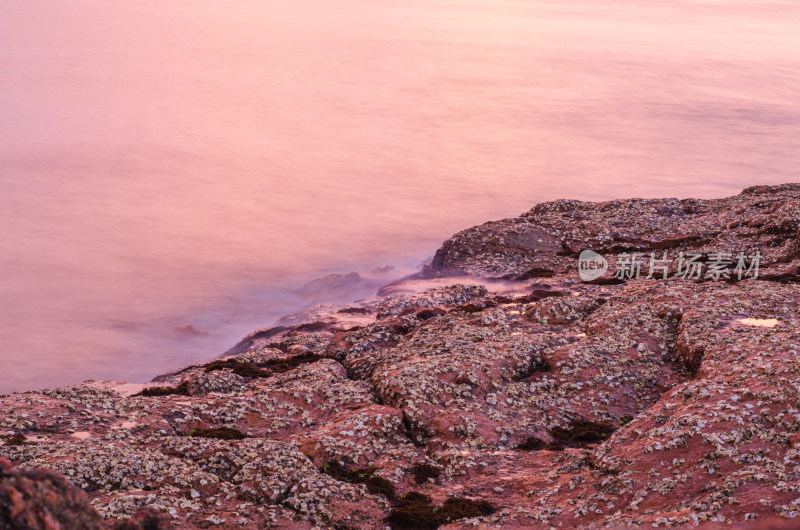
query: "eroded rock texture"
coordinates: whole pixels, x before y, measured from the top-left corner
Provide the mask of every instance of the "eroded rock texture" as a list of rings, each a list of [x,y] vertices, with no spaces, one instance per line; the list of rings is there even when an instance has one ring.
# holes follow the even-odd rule
[[[48,489],[21,489],[9,482],[11,475],[55,485],[68,493],[51,498],[66,511],[85,518],[85,528],[141,523],[144,506],[162,513],[169,524],[182,528],[515,528],[659,526],[736,524],[790,529],[800,514],[800,276],[800,185],[749,189],[734,198],[713,201],[629,200],[599,204],[565,201],[542,204],[520,217],[486,224],[463,232],[446,242],[424,274],[436,287],[413,294],[396,284],[385,297],[345,307],[315,308],[282,327],[257,331],[232,350],[237,354],[162,376],[137,395],[109,383],[88,383],[68,388],[0,397],[0,454],[18,467],[4,464],[0,482],[0,518],[4,522],[35,508]],[[611,257],[626,252],[761,252],[761,278],[723,281],[672,278],[584,283],[577,277],[576,255],[587,247]],[[95,514],[80,493],[56,476],[26,468],[50,468],[87,493]]]
[[[60,529],[101,530],[154,530],[171,527],[166,517],[154,511],[147,509],[140,510],[131,518],[123,520],[105,520],[93,509],[85,492],[59,475],[50,471],[31,469],[15,469],[8,460],[0,458],[0,523],[4,529],[39,529],[56,530]]]

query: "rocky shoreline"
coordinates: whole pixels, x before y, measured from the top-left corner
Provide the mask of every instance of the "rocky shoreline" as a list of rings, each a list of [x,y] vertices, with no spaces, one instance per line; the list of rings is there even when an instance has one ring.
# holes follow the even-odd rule
[[[378,298],[344,306],[320,306],[290,319],[292,324],[253,332],[221,359],[161,376],[146,387],[99,382],[0,397],[0,528],[333,528],[337,529],[514,528],[729,525],[792,529],[800,514],[800,184],[750,188],[733,197],[715,200],[622,200],[599,203],[563,200],[540,204],[523,215],[470,228],[448,239],[420,275],[383,288]],[[646,260],[675,256],[659,275],[639,278],[610,269],[606,275],[587,283],[578,276],[578,255],[587,248],[618,264],[639,253]],[[758,256],[758,274],[742,275],[735,256]],[[680,276],[683,256],[700,265],[698,277]]]

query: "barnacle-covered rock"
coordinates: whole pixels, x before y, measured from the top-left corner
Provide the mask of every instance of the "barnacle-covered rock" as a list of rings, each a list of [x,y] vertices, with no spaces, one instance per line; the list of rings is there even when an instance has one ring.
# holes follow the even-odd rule
[[[538,528],[714,525],[779,528],[800,518],[800,242],[800,185],[751,188],[732,198],[716,200],[625,200],[596,203],[564,200],[541,204],[517,218],[491,222],[453,235],[422,274],[384,287],[375,298],[345,306],[321,305],[249,335],[221,358],[168,373],[146,386],[93,381],[67,388],[0,396],[0,455],[16,465],[0,461],[0,528],[24,519],[29,527],[47,527],[50,518],[65,528],[151,528],[161,516],[178,528],[436,528]],[[663,278],[607,277],[583,283],[576,270],[578,252],[590,247],[612,261],[626,253],[696,253],[706,266],[715,252],[760,253],[760,277],[737,277],[729,267],[720,278]],[[47,468],[63,474],[63,478],[27,468]]]

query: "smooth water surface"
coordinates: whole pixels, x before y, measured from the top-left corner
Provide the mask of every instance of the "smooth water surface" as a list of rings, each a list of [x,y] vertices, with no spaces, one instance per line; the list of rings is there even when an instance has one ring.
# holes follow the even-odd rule
[[[597,200],[637,196],[720,197],[750,185],[797,181],[800,137],[800,3],[794,2],[643,0],[322,0],[0,0],[0,392],[72,383],[89,378],[143,381],[186,362],[204,360],[223,352],[245,334],[313,301],[292,290],[315,277],[332,272],[369,271],[384,264],[411,268],[432,254],[443,239],[467,226],[524,212],[538,202],[563,197]]]

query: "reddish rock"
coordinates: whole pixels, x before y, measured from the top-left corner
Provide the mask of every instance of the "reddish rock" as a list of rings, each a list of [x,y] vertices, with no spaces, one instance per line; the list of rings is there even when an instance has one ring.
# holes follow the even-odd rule
[[[0,457],[0,525],[6,529],[84,530],[89,529],[140,530],[155,530],[169,526],[165,518],[149,510],[141,510],[130,519],[118,521],[105,521],[93,508],[86,493],[56,473],[43,470],[14,468],[8,460]]]
[[[669,526],[792,528],[800,517],[800,246],[800,185],[750,188],[734,198],[715,200],[627,200],[598,203],[556,201],[539,205],[520,217],[488,223],[457,234],[445,243],[423,275],[387,286],[380,297],[348,306],[319,306],[247,337],[223,358],[161,376],[144,395],[133,395],[116,384],[100,383],[0,397],[0,454],[20,467],[3,464],[0,482],[0,521],[26,517],[42,528],[63,513],[87,528],[148,528],[155,510],[179,528],[468,528],[511,528]],[[627,252],[698,252],[706,264],[713,252],[759,251],[763,258],[760,278],[640,279],[581,281],[576,270],[577,254],[588,247],[613,260]],[[53,469],[73,484],[49,472],[23,470],[23,466]]]

